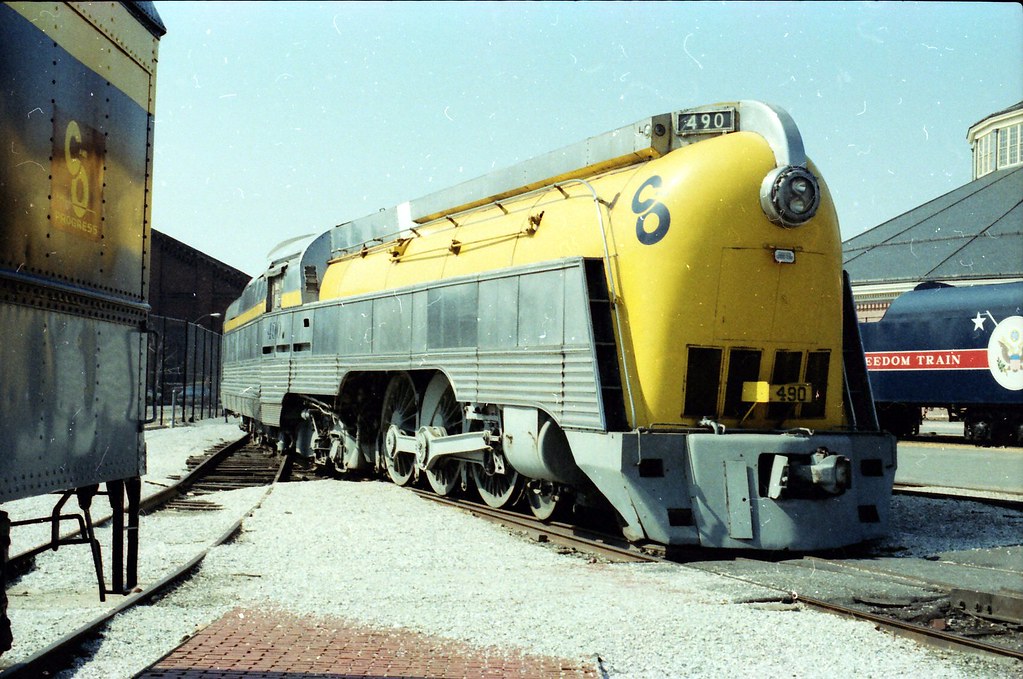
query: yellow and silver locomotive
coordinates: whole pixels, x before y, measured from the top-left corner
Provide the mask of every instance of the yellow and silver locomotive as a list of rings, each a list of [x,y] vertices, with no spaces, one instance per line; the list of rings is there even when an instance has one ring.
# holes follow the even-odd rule
[[[400,485],[424,479],[440,495],[475,486],[488,505],[505,506],[523,498],[542,519],[566,503],[611,505],[627,538],[668,544],[761,549],[825,549],[857,543],[884,534],[896,462],[894,439],[878,430],[847,284],[843,284],[839,225],[827,188],[805,155],[798,129],[786,112],[762,102],[742,101],[658,115],[472,181],[281,246],[226,314],[222,397],[227,408],[243,417],[243,426],[298,454],[342,470],[378,470]]]

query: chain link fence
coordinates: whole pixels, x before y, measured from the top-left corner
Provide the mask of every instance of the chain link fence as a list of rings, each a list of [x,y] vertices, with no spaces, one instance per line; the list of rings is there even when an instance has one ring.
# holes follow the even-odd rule
[[[150,315],[149,328],[153,333],[148,346],[148,375],[147,379],[146,420],[153,426],[170,426],[218,416],[223,413],[220,402],[221,357],[222,335],[195,323],[173,318]]]

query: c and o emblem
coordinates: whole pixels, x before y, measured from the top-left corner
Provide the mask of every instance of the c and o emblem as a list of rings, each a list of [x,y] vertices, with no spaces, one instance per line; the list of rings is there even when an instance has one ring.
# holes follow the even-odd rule
[[[636,234],[639,241],[646,246],[655,244],[664,238],[670,226],[670,214],[668,208],[653,197],[640,198],[646,188],[654,189],[653,194],[662,185],[662,179],[655,174],[642,183],[633,198],[631,209],[638,215],[636,226]]]

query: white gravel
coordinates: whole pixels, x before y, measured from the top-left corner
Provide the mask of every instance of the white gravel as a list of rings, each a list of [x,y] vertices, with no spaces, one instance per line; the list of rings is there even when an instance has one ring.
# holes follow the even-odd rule
[[[1019,667],[960,654],[940,653],[877,631],[870,625],[804,609],[784,610],[748,602],[774,594],[757,587],[676,565],[608,564],[557,552],[462,513],[432,503],[387,483],[324,480],[278,486],[246,521],[240,538],[211,552],[196,577],[154,605],[135,610],[117,620],[93,658],[68,676],[129,677],[173,649],[182,639],[236,607],[288,610],[295,613],[340,617],[360,625],[400,627],[478,645],[505,647],[595,663],[598,655],[611,677],[895,677],[1018,677]],[[941,551],[945,544],[928,546],[921,524],[943,510],[944,501],[897,499],[891,546],[918,553]],[[1019,511],[1005,519],[983,512],[963,532],[981,545],[1020,544]],[[162,559],[186,535],[179,522],[148,517],[143,526],[143,557]],[[199,426],[148,434],[151,471],[183,440],[207,428]],[[217,502],[239,507],[254,500],[251,490],[217,494]],[[203,514],[188,514],[189,538],[212,529]],[[969,546],[953,536],[947,543],[960,550]],[[26,634],[25,624],[17,623],[15,633]]]

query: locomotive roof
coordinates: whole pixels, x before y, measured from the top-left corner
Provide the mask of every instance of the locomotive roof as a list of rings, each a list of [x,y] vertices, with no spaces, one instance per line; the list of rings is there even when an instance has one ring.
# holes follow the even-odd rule
[[[739,100],[689,108],[647,117],[630,124],[416,199],[333,227],[332,248],[335,255],[358,250],[367,242],[391,240],[430,221],[571,179],[578,179],[659,156],[703,139],[735,131],[751,130],[768,140],[779,167],[790,165],[804,166],[807,160],[798,128],[788,113],[768,103],[752,100]],[[714,121],[719,117],[721,113],[721,124],[682,129],[684,116],[700,115]]]
[[[1023,167],[1015,167],[988,174],[844,242],[844,266],[854,284],[915,282],[928,280],[957,281],[1023,278],[1023,171]]]

